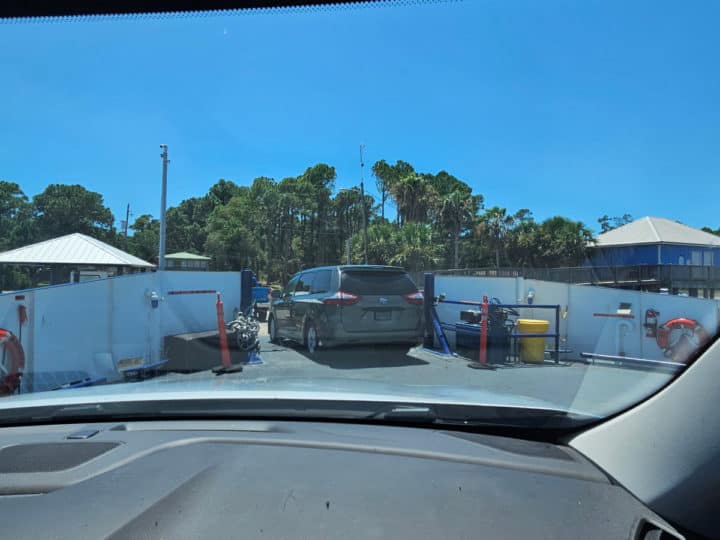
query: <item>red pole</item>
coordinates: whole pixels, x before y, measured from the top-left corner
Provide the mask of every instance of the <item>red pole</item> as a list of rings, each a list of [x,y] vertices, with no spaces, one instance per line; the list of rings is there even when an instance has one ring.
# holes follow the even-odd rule
[[[488,321],[488,299],[487,295],[483,295],[481,318],[481,334],[480,339],[479,362],[481,364],[486,364],[487,356],[487,343]]]
[[[217,319],[219,338],[222,363],[224,367],[230,367],[231,363],[230,355],[225,325],[223,304],[220,293],[218,291],[217,296],[216,311],[217,309]]]

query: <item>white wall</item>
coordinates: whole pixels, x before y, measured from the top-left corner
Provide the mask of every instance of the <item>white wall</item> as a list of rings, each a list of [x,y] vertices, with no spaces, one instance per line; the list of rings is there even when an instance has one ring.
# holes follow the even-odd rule
[[[534,290],[534,304],[559,304],[561,309],[560,332],[563,346],[571,349],[570,358],[579,358],[581,352],[614,355],[624,354],[630,356],[659,360],[664,359],[663,351],[658,347],[655,338],[647,337],[643,326],[645,311],[651,308],[660,312],[658,319],[659,324],[678,317],[684,317],[696,320],[712,335],[716,333],[720,325],[718,310],[719,303],[715,300],[685,297],[590,286],[564,284],[519,278],[490,278],[440,275],[435,278],[435,294],[445,293],[447,300],[481,301],[483,294],[500,299],[502,303],[526,303],[528,291]],[[468,308],[458,305],[440,304],[437,309],[441,322],[452,323],[460,320],[460,311]],[[551,323],[549,332],[554,332],[554,311],[528,307],[519,310],[522,317],[547,320]],[[620,303],[631,303],[632,320],[598,316],[598,314],[615,314]]]
[[[210,330],[217,327],[216,298],[214,294],[190,295],[167,295],[169,291],[206,289],[220,292],[225,305],[225,320],[229,319],[240,304],[240,272],[178,272],[163,272],[136,274],[74,284],[62,285],[0,295],[0,327],[19,335],[18,305],[26,306],[29,321],[22,327],[22,343],[26,356],[25,379],[38,372],[81,371],[97,376],[110,376],[115,362],[124,358],[143,357],[147,363],[160,360],[164,335]],[[158,308],[152,308],[148,294],[154,291],[162,298]]]
[[[188,294],[172,295],[167,293],[173,291],[212,290],[221,292],[224,307],[225,319],[229,320],[232,316],[233,310],[240,308],[240,284],[241,280],[239,272],[211,272],[201,271],[195,272],[181,271],[169,272],[162,272],[163,276],[161,294],[164,299],[161,306],[162,330],[163,335],[173,335],[183,333],[204,331],[217,328],[216,305],[216,294]]]

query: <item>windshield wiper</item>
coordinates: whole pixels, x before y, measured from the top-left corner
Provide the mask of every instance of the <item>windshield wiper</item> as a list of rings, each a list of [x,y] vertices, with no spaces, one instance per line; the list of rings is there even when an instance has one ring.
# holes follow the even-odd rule
[[[558,409],[545,409],[499,406],[464,405],[453,405],[439,404],[420,407],[414,406],[396,406],[370,414],[366,419],[391,422],[406,423],[419,423],[454,426],[481,427],[485,426],[502,427],[531,428],[535,429],[548,428],[556,429],[576,426],[580,423],[586,423],[597,418]]]
[[[136,420],[197,419],[269,419],[301,421],[338,421],[466,427],[495,427],[543,429],[559,429],[570,428],[593,421],[598,418],[561,410],[489,405],[481,405],[356,401],[309,399],[267,399],[238,398],[234,399],[206,399],[135,401],[28,407],[0,411],[0,424],[9,425],[61,422]]]
[[[393,406],[391,409],[379,410],[365,417],[368,420],[379,420],[384,421],[430,423],[435,422],[438,418],[436,413],[433,407],[425,406]]]

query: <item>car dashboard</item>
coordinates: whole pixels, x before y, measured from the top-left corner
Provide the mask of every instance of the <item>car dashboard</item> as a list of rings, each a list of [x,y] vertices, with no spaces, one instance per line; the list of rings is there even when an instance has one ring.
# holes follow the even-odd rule
[[[377,538],[618,539],[682,538],[664,521],[572,448],[547,443],[457,431],[382,425],[278,421],[155,421],[6,427],[0,434],[0,513],[5,538]]]

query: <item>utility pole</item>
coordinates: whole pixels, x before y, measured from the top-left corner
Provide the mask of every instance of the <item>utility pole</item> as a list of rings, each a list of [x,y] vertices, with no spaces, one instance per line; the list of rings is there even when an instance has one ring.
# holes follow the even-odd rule
[[[161,144],[160,146],[162,150],[161,156],[162,160],[162,185],[161,198],[160,221],[159,255],[158,260],[158,270],[165,270],[165,255],[166,233],[166,206],[167,184],[167,167],[169,162],[168,157],[167,145]]]
[[[124,223],[124,235],[127,240],[128,233],[128,231],[130,212],[130,204],[128,203],[126,210],[126,215]]]
[[[351,263],[351,241],[349,237],[346,241],[346,264],[350,265]]]
[[[363,155],[364,145],[360,144],[360,164],[361,172],[360,189],[363,223],[363,244],[364,264],[368,265],[367,242],[367,212],[364,189],[364,166]]]

